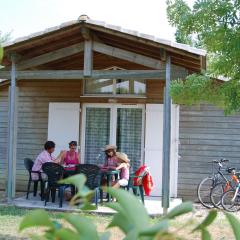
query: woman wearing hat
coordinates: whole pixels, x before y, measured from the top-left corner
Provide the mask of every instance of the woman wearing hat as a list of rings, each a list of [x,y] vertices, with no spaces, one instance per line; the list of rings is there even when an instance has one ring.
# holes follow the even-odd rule
[[[111,168],[115,169],[118,165],[118,161],[116,155],[116,151],[117,147],[114,145],[106,145],[104,149],[105,155],[106,153],[106,158],[105,163],[103,167],[106,168]]]
[[[117,170],[120,170],[120,175],[119,173],[120,179],[117,180],[113,185],[114,188],[120,188],[121,186],[124,187],[128,185],[129,177],[130,160],[129,160],[127,155],[125,153],[117,152],[116,151],[116,156],[118,163]]]

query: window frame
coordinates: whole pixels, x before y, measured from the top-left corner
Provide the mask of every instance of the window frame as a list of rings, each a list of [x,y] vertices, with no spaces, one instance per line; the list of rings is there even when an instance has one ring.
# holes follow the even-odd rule
[[[135,94],[131,93],[127,94],[121,94],[117,93],[117,78],[113,78],[113,83],[112,87],[113,89],[112,93],[105,93],[101,94],[95,93],[86,93],[86,81],[88,81],[88,79],[83,79],[83,96],[86,97],[105,97],[122,98],[127,98],[125,97],[134,98],[146,98],[146,79],[144,79],[145,83],[145,93],[143,94]],[[115,66],[111,67],[103,70],[125,70],[125,69],[118,67]],[[134,84],[134,81],[137,79],[130,79],[132,78],[126,80],[130,81],[128,82],[133,81]],[[129,85],[129,89],[130,91],[130,87]],[[96,80],[98,80],[97,78]]]

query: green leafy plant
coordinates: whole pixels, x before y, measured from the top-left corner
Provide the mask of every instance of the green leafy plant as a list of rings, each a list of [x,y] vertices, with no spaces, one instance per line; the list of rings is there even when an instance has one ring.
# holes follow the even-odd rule
[[[172,81],[170,90],[170,94],[172,98],[174,103],[191,106],[192,105],[209,104],[209,103],[223,109],[226,115],[234,113],[240,111],[240,82],[236,81],[226,82],[222,83],[209,77],[208,75],[203,75],[193,74],[188,76],[185,80],[178,80]]]
[[[173,81],[172,86],[171,94],[176,103],[185,104],[193,104],[210,103],[222,107],[227,115],[228,114],[240,111],[240,40],[240,1],[222,0],[217,1],[209,0],[202,1],[196,0],[191,8],[184,0],[167,0],[167,14],[169,22],[172,26],[176,27],[176,40],[179,42],[206,49],[208,53],[207,73],[203,73],[200,75],[195,74],[184,80]],[[216,83],[214,79],[219,77],[227,79],[229,82]],[[208,79],[210,75],[213,79]],[[198,89],[196,88],[198,83]]]
[[[178,217],[193,211],[193,207],[191,202],[185,202],[175,208],[166,215],[161,217],[157,222],[153,224],[145,208],[139,200],[133,195],[122,189],[107,188],[107,192],[117,199],[117,202],[108,203],[107,206],[116,211],[116,212],[107,228],[118,227],[125,235],[125,240],[134,240],[141,239],[145,240],[156,239],[163,239],[167,240],[176,239],[181,239],[178,235],[178,231],[173,232],[169,230],[170,221]],[[63,213],[61,214],[63,222],[52,220],[46,211],[42,210],[36,210],[29,212],[23,219],[18,229],[22,231],[27,228],[36,227],[42,227],[42,235],[32,236],[32,239],[65,240],[75,240],[79,239],[90,240],[107,240],[111,237],[109,232],[99,233],[96,228],[96,227],[89,218],[81,216],[81,213]],[[92,192],[85,186],[86,178],[82,175],[77,175],[62,181],[63,183],[73,184],[78,187],[78,192],[70,204],[78,204],[85,209],[89,202]],[[206,218],[197,226],[193,228],[192,232],[201,231],[202,239],[207,240],[212,238],[207,228],[215,219],[217,215],[217,210],[211,210]],[[232,226],[236,239],[240,239],[239,221],[235,217],[226,212],[226,216]],[[187,226],[189,222],[188,221],[178,228],[180,229]]]
[[[0,44],[0,63],[2,61],[3,55],[3,49]]]

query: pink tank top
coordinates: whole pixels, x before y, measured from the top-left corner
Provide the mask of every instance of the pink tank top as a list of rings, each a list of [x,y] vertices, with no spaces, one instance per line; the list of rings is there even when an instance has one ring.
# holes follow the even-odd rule
[[[74,154],[74,158],[71,158],[69,150],[68,152],[67,150],[66,155],[64,161],[64,165],[79,164],[79,162],[78,157],[76,151]],[[77,168],[74,166],[69,167],[71,166],[67,167],[64,168],[67,170],[74,170]]]
[[[127,167],[123,167],[122,169],[121,167],[120,175],[120,179],[124,179],[129,180],[129,168]]]

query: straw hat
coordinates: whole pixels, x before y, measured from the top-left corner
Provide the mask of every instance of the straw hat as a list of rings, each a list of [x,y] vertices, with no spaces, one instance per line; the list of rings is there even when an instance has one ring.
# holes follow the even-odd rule
[[[117,148],[117,146],[113,145],[106,145],[104,149],[102,150],[105,151],[112,150],[116,150]]]
[[[127,163],[131,162],[130,161],[128,158],[127,154],[121,152],[117,152],[116,155],[117,158]]]

